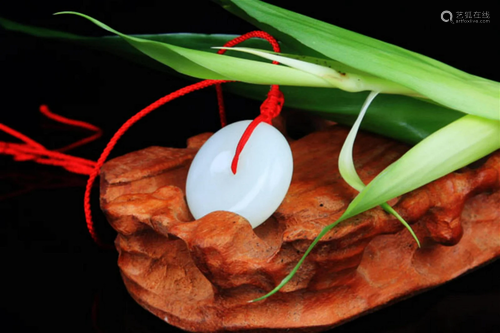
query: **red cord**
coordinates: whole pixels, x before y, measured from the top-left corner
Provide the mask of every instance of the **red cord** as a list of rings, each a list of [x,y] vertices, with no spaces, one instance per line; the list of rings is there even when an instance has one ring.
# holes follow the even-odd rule
[[[226,82],[233,82],[222,80],[205,80],[185,87],[163,97],[137,113],[121,126],[111,139],[96,162],[64,154],[63,152],[85,144],[94,140],[101,136],[102,132],[100,128],[85,122],[69,119],[53,113],[44,104],[40,108],[40,112],[49,118],[62,123],[87,129],[97,133],[54,151],[50,151],[40,144],[24,135],[0,123],[0,129],[25,142],[25,144],[20,144],[1,142],[3,149],[0,153],[13,155],[15,160],[19,161],[32,160],[38,163],[61,166],[71,172],[89,175],[84,196],[84,208],[87,227],[92,238],[99,246],[108,247],[98,236],[95,230],[92,218],[90,199],[91,190],[101,168],[117,142],[130,127],[145,116],[162,105],[174,99],[185,95],[196,90],[202,89],[212,85],[216,85],[220,117],[222,126],[226,126],[226,120],[222,92],[220,85]],[[272,85],[267,98],[261,106],[260,115],[248,126],[238,144],[231,168],[235,174],[240,153],[254,130],[260,122],[271,123],[271,119],[279,115],[284,101],[283,96],[277,85]],[[261,31],[254,31],[241,36],[223,45],[230,47],[250,38],[263,38],[270,42],[275,52],[280,52],[279,45],[271,35]],[[226,50],[220,50],[218,54],[223,54]]]
[[[90,204],[90,194],[94,182],[99,173],[100,169],[116,144],[122,135],[133,125],[142,118],[154,110],[166,103],[176,98],[180,97],[196,90],[202,89],[215,84],[227,82],[231,82],[232,81],[214,80],[206,80],[187,86],[167,95],[146,107],[135,115],[122,125],[109,142],[96,163],[93,171],[90,175],[87,184],[84,197],[84,208],[87,226],[88,229],[92,237],[97,244],[103,245],[103,242],[100,240],[95,231],[92,218]]]
[[[284,98],[282,93],[279,89],[277,85],[272,85],[267,98],[261,106],[261,114],[251,122],[244,132],[238,143],[235,154],[232,161],[231,168],[233,174],[236,174],[239,157],[244,147],[255,129],[261,122],[265,122],[271,125],[271,120],[280,114],[280,112],[284,103]]]
[[[221,88],[220,84],[232,81],[216,80],[207,80],[188,86],[168,95],[153,103],[141,111],[124,123],[111,139],[98,160],[93,171],[90,175],[87,184],[84,199],[84,207],[87,227],[92,237],[96,243],[102,244],[95,231],[92,219],[90,204],[90,195],[93,184],[102,166],[119,139],[132,125],[151,112],[162,105],[174,99],[196,90],[202,89],[211,85],[216,85],[219,105],[219,112],[221,119],[221,125],[225,126],[226,120]],[[244,133],[238,144],[232,166],[233,173],[236,173],[236,168],[239,156],[254,129],[260,122],[264,121],[270,123],[271,119],[277,116],[280,112],[284,101],[283,96],[277,85],[272,85],[268,97],[261,107],[261,115],[256,118],[250,125]],[[224,46],[229,47],[233,46],[252,37],[264,38],[270,42],[275,52],[280,52],[279,46],[276,40],[270,35],[261,31],[255,31],[243,35],[228,42]],[[222,54],[226,51],[221,50],[217,53]]]
[[[42,145],[21,133],[5,125],[0,123],[0,129],[24,142],[23,144],[0,141],[2,148],[0,154],[12,155],[15,161],[33,161],[42,164],[60,166],[71,172],[88,175],[93,171],[95,165],[94,161],[89,160],[65,154],[60,151],[66,151],[70,149],[92,141],[98,138],[101,134],[101,129],[93,125],[81,121],[69,119],[50,112],[47,106],[43,105],[40,108],[40,112],[49,118],[62,123],[91,130],[96,132],[95,134],[64,147],[52,151],[47,149]]]
[[[55,121],[69,125],[83,128],[92,131],[97,132],[91,136],[85,138],[71,144],[55,150],[61,152],[68,151],[77,147],[84,145],[97,139],[102,136],[102,130],[98,127],[86,122],[71,119],[52,113],[46,105],[41,105],[39,109],[42,114],[51,119]]]
[[[263,31],[252,31],[225,43],[222,47],[232,47],[242,42],[251,38],[259,38],[267,40],[273,48],[274,52],[280,52],[280,48],[278,42],[269,34]],[[227,124],[223,95],[221,85],[217,83],[216,87],[217,97],[219,108],[219,114],[221,123],[221,127],[225,127]],[[223,54],[228,50],[224,49],[220,49],[217,54]],[[277,64],[279,63],[273,60],[273,64]]]
[[[271,120],[280,114],[284,101],[283,95],[279,89],[279,85],[272,85],[267,98],[261,106],[260,115],[252,121],[243,134],[239,141],[232,161],[231,168],[233,174],[236,174],[239,157],[243,149],[254,130],[262,121],[271,124]],[[273,46],[273,51],[279,53],[280,49],[278,42],[268,33],[261,31],[253,31],[236,38],[224,44],[224,47],[231,47],[251,38],[261,38],[266,40]],[[221,125],[223,127],[227,124],[226,119],[221,85],[217,83],[216,87]],[[221,54],[226,53],[226,49],[221,49],[216,53]],[[273,61],[273,64],[278,64],[278,61]]]

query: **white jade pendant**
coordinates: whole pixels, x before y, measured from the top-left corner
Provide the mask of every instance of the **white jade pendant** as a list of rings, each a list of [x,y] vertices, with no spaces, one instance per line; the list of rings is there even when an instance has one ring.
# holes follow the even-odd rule
[[[231,173],[231,165],[238,142],[251,121],[247,120],[234,123],[223,128],[214,134],[201,148],[193,160],[188,173],[186,187],[186,197],[189,208],[193,216],[198,219],[214,211],[229,211],[237,214],[247,219],[254,228],[267,220],[283,201],[291,182],[293,167],[293,161],[290,146],[282,134],[274,127],[266,123],[261,123],[256,127],[242,151],[240,155],[236,174]]]

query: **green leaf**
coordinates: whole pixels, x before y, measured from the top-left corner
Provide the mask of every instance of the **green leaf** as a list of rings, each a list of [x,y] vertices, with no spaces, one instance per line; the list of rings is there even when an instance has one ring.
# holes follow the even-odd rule
[[[389,166],[369,183],[349,205],[344,213],[338,220],[324,228],[311,244],[292,271],[271,291],[265,295],[254,300],[252,302],[260,301],[279,291],[284,285],[290,281],[320,239],[341,222],[367,210],[382,204],[391,199],[408,192],[469,164],[487,155],[500,148],[500,122],[471,115],[467,115],[434,133],[422,141],[410,150],[397,161]]]
[[[381,93],[400,94],[413,96],[418,95],[413,91],[393,82],[383,79],[374,76],[344,65],[336,61],[303,56],[279,54],[271,52],[249,48],[239,47],[221,47],[220,49],[243,52],[256,55],[271,60],[277,61],[281,64],[289,66],[320,77],[329,83],[333,87],[342,89],[349,92],[372,91],[377,91]]]
[[[450,124],[429,136],[411,149],[397,161],[384,170],[367,185],[353,201],[344,213],[347,217],[351,217],[376,206],[381,203],[413,190],[475,161],[491,153],[500,148],[500,122],[471,115],[467,115]]]
[[[320,77],[291,68],[255,61],[226,56],[217,55],[212,53],[189,49],[176,46],[170,44],[147,40],[123,34],[96,20],[83,14],[74,12],[61,12],[60,14],[74,14],[85,18],[102,28],[123,38],[130,44],[145,54],[158,61],[171,67],[180,73],[198,78],[220,80],[236,80],[256,84],[276,84],[310,86],[326,87],[330,85]]]
[[[353,188],[360,192],[365,188],[365,185],[359,176],[355,168],[353,157],[353,150],[355,139],[364,116],[369,106],[378,94],[378,92],[371,92],[368,96],[363,105],[358,117],[352,127],[342,147],[339,157],[338,165],[339,171],[343,179]]]
[[[410,233],[416,242],[418,247],[420,248],[421,246],[420,242],[418,238],[411,227],[399,214],[398,212],[387,203],[384,203],[380,205],[386,212],[391,214],[397,218]]]
[[[128,43],[126,40],[119,36],[111,35],[100,37],[88,37],[64,32],[56,30],[22,24],[0,17],[0,27],[13,32],[17,32],[27,34],[39,38],[47,38],[76,44],[107,52],[162,72],[175,73],[167,67],[149,57]],[[202,34],[180,33],[175,33],[171,34],[130,35],[133,37],[170,44],[182,47],[205,51],[211,53],[217,53],[211,48],[214,46],[223,45],[228,41],[238,37],[237,35],[223,34]],[[268,42],[260,39],[251,39],[244,42],[244,44],[252,47],[265,49],[270,47]],[[247,59],[252,57],[242,55],[241,57]]]
[[[317,20],[259,1],[223,0],[217,0],[224,8],[260,27],[267,30],[277,38],[295,47],[300,53],[319,57],[325,57],[338,61],[362,71],[400,84],[445,106],[467,113],[495,120],[500,119],[499,83],[469,74],[430,58],[378,40],[352,32],[330,24]]]
[[[361,126],[362,129],[393,138],[397,140],[411,144],[415,144],[430,134],[462,116],[463,114],[444,107],[403,96],[391,95],[380,95],[372,105]],[[354,93],[348,93],[337,89],[282,86],[281,90],[285,93],[287,107],[295,108],[314,112],[322,117],[347,125],[353,125],[360,107],[367,96],[368,92]],[[88,37],[43,28],[20,24],[0,17],[0,26],[10,31],[24,33],[40,38],[48,38],[76,44],[111,53],[136,63],[153,69],[172,74],[177,74],[173,70],[147,56],[132,46],[120,36]],[[215,35],[180,33],[178,34],[132,35],[133,37],[167,43],[172,45],[215,53],[212,46],[223,45],[237,35]],[[253,85],[241,83],[232,83],[224,85],[224,90],[258,100],[265,98],[268,90],[268,86]],[[260,39],[249,39],[243,44],[258,49],[270,48],[268,42]],[[329,60],[324,60],[339,71],[346,71],[345,65]],[[294,52],[294,48],[282,43],[282,51],[289,53]],[[243,52],[236,56],[247,56]]]
[[[345,141],[340,152],[338,165],[339,171],[343,179],[352,187],[361,193],[366,186],[359,176],[355,168],[353,157],[353,149],[356,136],[368,108],[374,99],[378,94],[378,92],[371,92],[368,96],[363,105],[362,108]],[[397,218],[408,230],[415,240],[418,246],[420,247],[420,242],[410,226],[386,201],[380,205],[384,210]]]
[[[381,94],[373,102],[361,125],[361,129],[366,130],[410,144],[415,144],[434,132],[465,115],[464,114],[439,105],[429,103],[405,96]],[[349,93],[338,89],[280,86],[285,96],[285,105],[290,108],[295,108],[312,111],[322,117],[346,125],[352,125],[355,121],[361,107],[369,92]],[[260,86],[237,83],[232,83],[224,86],[225,89],[243,96],[260,100],[265,98],[268,88]]]

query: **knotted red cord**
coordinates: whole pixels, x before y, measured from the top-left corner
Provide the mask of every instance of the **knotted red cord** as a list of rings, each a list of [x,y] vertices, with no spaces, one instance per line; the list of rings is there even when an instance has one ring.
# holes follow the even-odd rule
[[[271,125],[271,120],[280,114],[282,107],[284,103],[284,98],[282,93],[277,85],[272,85],[267,98],[261,106],[260,111],[260,115],[253,120],[246,129],[243,134],[238,143],[235,154],[232,161],[231,168],[233,174],[236,174],[239,157],[244,147],[248,141],[251,135],[255,129],[261,122],[265,122]]]
[[[231,40],[224,44],[223,47],[232,47],[242,42],[251,38],[259,38],[267,40],[271,45],[275,53],[276,52],[280,52],[280,48],[278,42],[269,34],[263,31],[252,31]],[[224,102],[221,85],[217,83],[216,88],[217,96],[219,108],[219,114],[222,127],[226,126],[227,122],[225,112]],[[223,54],[228,50],[224,49],[220,49],[217,54]],[[273,61],[272,64],[278,64],[278,61]],[[232,173],[235,173],[234,169]],[[236,154],[239,155],[239,153]]]
[[[87,123],[66,118],[50,112],[45,105],[40,106],[40,111],[46,116],[59,122],[96,131],[94,135],[53,151],[48,150],[40,144],[18,132],[0,123],[0,129],[12,135],[25,142],[25,145],[0,142],[4,144],[4,149],[1,153],[14,155],[14,160],[32,160],[36,162],[46,164],[59,165],[72,172],[89,175],[84,196],[84,208],[87,227],[92,238],[100,246],[107,247],[97,235],[93,223],[90,202],[91,190],[103,164],[122,135],[133,125],[142,118],[165,103],[194,91],[205,88],[212,85],[216,85],[219,105],[219,111],[222,126],[226,126],[226,120],[222,94],[220,84],[233,81],[219,80],[205,80],[180,89],[159,99],[142,110],[125,122],[113,136],[96,162],[60,153],[94,140],[101,135],[101,130],[93,125]],[[238,144],[231,168],[235,174],[240,153],[254,130],[260,122],[270,123],[273,118],[279,115],[284,101],[283,96],[277,85],[272,85],[267,98],[261,106],[260,115],[248,126]],[[254,31],[241,36],[225,44],[226,47],[230,47],[250,38],[264,38],[270,42],[275,52],[280,52],[278,44],[272,36],[262,31]],[[217,53],[222,54],[226,50],[221,50]]]
[[[279,89],[279,85],[272,85],[267,98],[260,107],[260,115],[252,121],[243,134],[239,141],[232,161],[231,168],[233,174],[236,174],[239,157],[243,149],[254,130],[261,122],[265,122],[271,124],[271,120],[280,114],[284,101],[283,95]],[[250,38],[261,38],[266,40],[273,46],[273,51],[279,53],[280,49],[278,42],[268,33],[261,31],[253,31],[236,38],[224,44],[224,47],[232,47]],[[216,87],[219,106],[219,111],[222,127],[226,126],[226,120],[221,85],[217,83]],[[225,53],[226,49],[221,49],[216,53],[221,54]],[[278,64],[278,61],[273,61],[272,64]]]

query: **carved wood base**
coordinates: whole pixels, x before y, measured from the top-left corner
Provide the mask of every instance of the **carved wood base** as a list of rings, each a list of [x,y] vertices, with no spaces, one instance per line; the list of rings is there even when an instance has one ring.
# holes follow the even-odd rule
[[[337,170],[336,161],[347,130],[338,126],[332,126],[291,143],[294,159],[294,174],[291,187],[284,202],[268,221],[254,230],[243,218],[229,212],[214,212],[195,222],[186,206],[183,190],[189,164],[197,150],[207,138],[207,134],[190,139],[187,149],[152,147],[111,160],[101,170],[101,205],[110,223],[118,233],[115,244],[119,254],[118,264],[130,295],[145,308],[167,322],[188,331],[199,332],[248,331],[259,332],[311,332],[322,331],[384,306],[441,284],[500,256],[500,152],[493,153],[483,165],[451,174],[390,202],[411,225],[422,243],[420,250],[406,229],[396,220],[378,207],[340,224],[326,235],[307,259],[297,275],[277,294],[261,302],[248,303],[271,289],[286,276],[321,229],[337,219],[357,193],[342,180]],[[363,180],[368,182],[407,150],[406,146],[374,135],[359,134],[354,153],[356,166]]]

